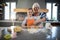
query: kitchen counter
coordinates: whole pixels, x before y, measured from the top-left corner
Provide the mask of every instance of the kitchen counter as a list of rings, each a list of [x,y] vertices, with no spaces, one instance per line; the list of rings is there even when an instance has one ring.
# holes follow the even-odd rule
[[[0,20],[0,27],[9,27],[15,25],[13,26],[18,26],[16,25],[21,26],[22,21],[18,21],[8,20]],[[48,21],[44,22],[41,23],[51,23],[51,25],[56,26],[60,26],[60,21]]]
[[[26,30],[28,29],[23,29],[25,30],[19,33],[17,33],[17,38],[11,39],[12,40],[46,40],[46,35],[47,37],[46,32],[39,31],[35,33],[31,33]],[[32,32],[32,31],[31,30],[31,32]]]

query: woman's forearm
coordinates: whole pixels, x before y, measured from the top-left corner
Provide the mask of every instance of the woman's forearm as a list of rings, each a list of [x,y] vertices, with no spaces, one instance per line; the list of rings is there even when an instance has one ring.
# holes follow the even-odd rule
[[[45,22],[46,20],[46,18],[42,18],[42,19],[37,20],[40,22]]]
[[[37,20],[33,23],[36,24],[41,22],[45,22],[47,20],[44,18],[42,19]]]

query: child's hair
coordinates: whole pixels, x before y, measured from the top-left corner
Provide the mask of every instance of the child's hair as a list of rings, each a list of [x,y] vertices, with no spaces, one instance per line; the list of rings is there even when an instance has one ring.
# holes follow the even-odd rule
[[[32,8],[27,9],[30,10],[34,11],[32,9]]]

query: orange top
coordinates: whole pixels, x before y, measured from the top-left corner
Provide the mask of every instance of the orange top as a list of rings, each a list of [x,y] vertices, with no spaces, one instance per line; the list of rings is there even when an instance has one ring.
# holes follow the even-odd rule
[[[27,22],[27,27],[29,27],[33,25],[34,23],[34,18],[30,19],[28,17]]]

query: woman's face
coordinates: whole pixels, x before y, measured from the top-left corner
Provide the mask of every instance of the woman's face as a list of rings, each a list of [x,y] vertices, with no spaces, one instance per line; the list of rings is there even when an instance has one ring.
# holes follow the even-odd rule
[[[39,8],[37,7],[36,7],[33,9],[35,13],[38,13]]]

